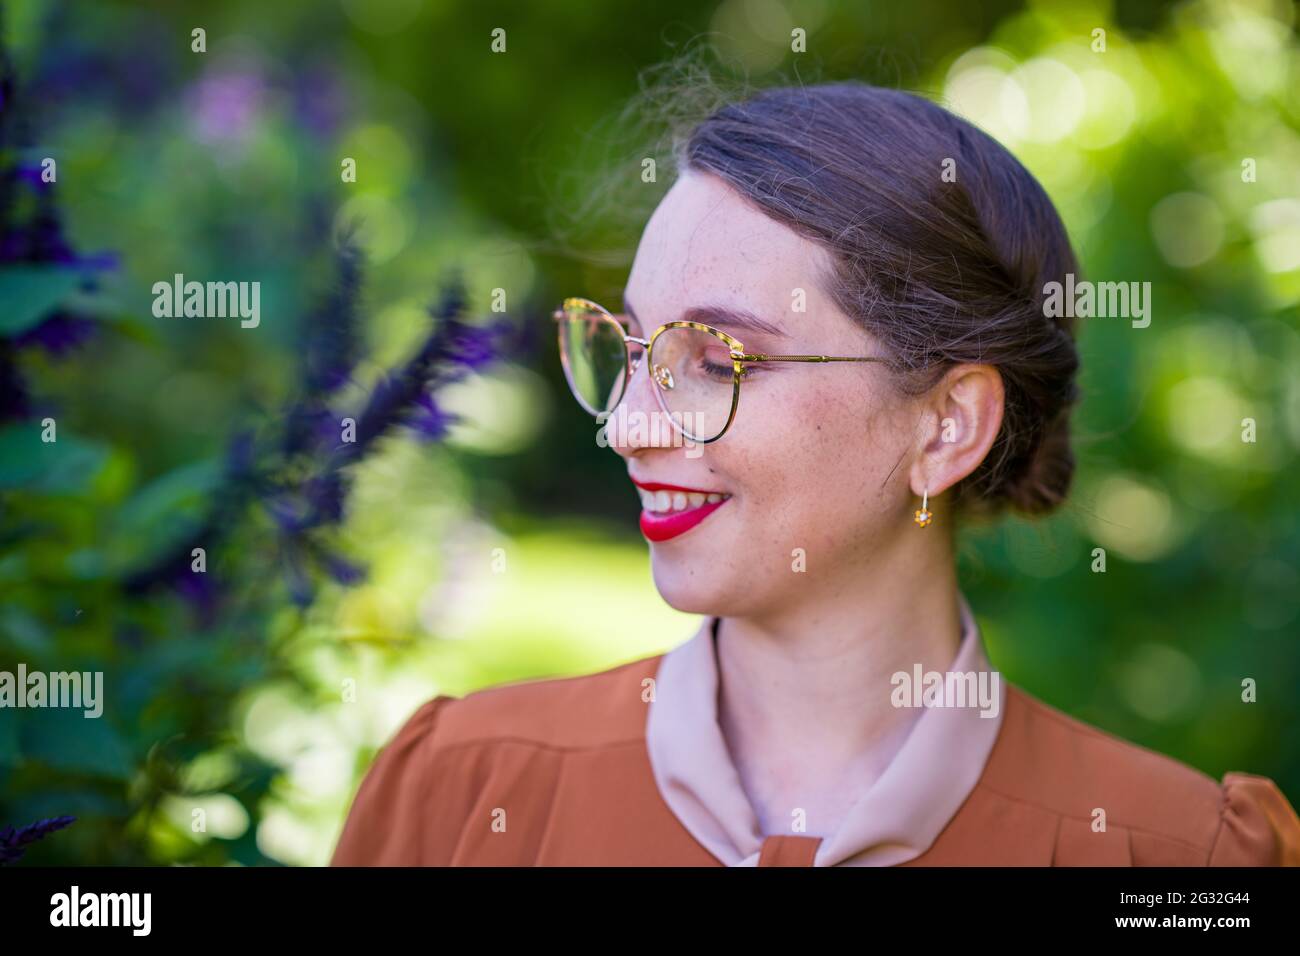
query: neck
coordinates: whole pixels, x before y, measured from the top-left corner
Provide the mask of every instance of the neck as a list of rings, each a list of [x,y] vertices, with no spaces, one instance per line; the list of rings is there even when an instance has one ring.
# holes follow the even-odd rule
[[[760,614],[722,618],[718,623],[719,723],[747,790],[769,832],[789,831],[789,800],[817,803],[817,794],[843,793],[842,802],[870,785],[891,761],[921,712],[891,705],[891,675],[920,665],[924,671],[947,671],[957,654],[962,634],[957,585],[950,539],[940,535],[921,538],[904,536],[893,554],[876,553],[867,566],[859,565],[849,580],[811,579],[779,607]],[[825,821],[837,812],[829,796],[820,817]],[[772,819],[763,819],[766,802]]]

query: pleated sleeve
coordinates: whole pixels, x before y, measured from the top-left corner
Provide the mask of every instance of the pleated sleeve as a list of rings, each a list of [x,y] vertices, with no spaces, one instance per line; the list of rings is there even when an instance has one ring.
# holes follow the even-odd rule
[[[428,863],[422,857],[428,841],[423,830],[429,821],[431,776],[434,772],[431,745],[440,710],[456,698],[439,696],[421,705],[380,751],[365,776],[353,800],[331,860],[330,866],[414,866]]]
[[[1300,866],[1300,817],[1275,783],[1267,777],[1238,772],[1226,774],[1222,782],[1223,799],[1220,812],[1220,826],[1208,860],[1210,866]]]

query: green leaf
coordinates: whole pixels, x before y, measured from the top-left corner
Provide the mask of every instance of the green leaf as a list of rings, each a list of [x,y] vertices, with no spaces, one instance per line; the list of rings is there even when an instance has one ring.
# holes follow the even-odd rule
[[[4,635],[11,643],[13,647],[34,658],[49,654],[54,650],[53,641],[46,627],[36,617],[17,605],[13,605],[0,610],[0,635]]]
[[[66,434],[58,435],[56,442],[41,441],[42,427],[37,421],[10,424],[0,430],[0,491],[21,489],[51,494],[80,492],[94,479],[107,458],[107,449],[102,445]]]
[[[96,718],[85,718],[83,709],[47,707],[28,711],[21,728],[22,753],[24,758],[39,761],[52,768],[74,773],[94,773],[117,779],[127,779],[132,771],[131,751],[104,715]],[[110,710],[113,702],[111,698],[104,702],[104,710]],[[103,692],[109,697],[110,692],[106,687]]]
[[[132,495],[118,512],[117,520],[122,523],[123,529],[155,530],[158,525],[176,519],[178,510],[192,517],[202,511],[201,506],[219,485],[223,474],[223,463],[220,459],[212,458],[186,464],[166,473],[150,482]]]
[[[41,266],[25,266],[0,269],[0,334],[11,337],[22,333],[36,325],[78,287],[83,275],[77,270],[61,267]]]
[[[219,487],[225,470],[221,459],[208,459],[179,467],[150,482],[132,495],[114,515],[110,564],[120,568],[147,561],[150,557],[168,550],[192,531],[210,503],[211,496]]]

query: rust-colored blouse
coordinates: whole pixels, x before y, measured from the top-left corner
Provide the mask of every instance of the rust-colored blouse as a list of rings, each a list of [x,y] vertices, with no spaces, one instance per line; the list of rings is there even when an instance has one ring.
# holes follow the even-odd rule
[[[763,834],[726,750],[716,719],[716,618],[707,617],[691,640],[669,652],[585,676],[530,681],[489,688],[458,698],[439,696],[421,706],[381,751],[357,792],[332,859],[332,865],[825,866],[854,865],[1112,865],[1131,866],[1300,865],[1300,819],[1272,779],[1230,772],[1218,783],[1196,769],[1081,723],[1002,680],[994,708],[923,708],[894,759],[832,834]],[[960,598],[964,635],[951,671],[992,671],[968,604]]]

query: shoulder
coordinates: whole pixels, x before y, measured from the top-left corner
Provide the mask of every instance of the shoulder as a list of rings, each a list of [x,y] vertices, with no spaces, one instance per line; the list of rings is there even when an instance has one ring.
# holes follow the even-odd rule
[[[1202,842],[1204,820],[1217,812],[1221,799],[1220,786],[1210,776],[1180,761],[1127,740],[1068,715],[1014,685],[1009,685],[1003,726],[990,758],[986,782],[1010,796],[1062,812],[1079,812],[1090,817],[1094,807],[1104,808],[1109,821],[1142,828],[1153,828],[1188,841]]]
[[[586,675],[527,680],[485,688],[460,698],[442,698],[434,747],[440,749],[508,742],[555,749],[578,749],[619,745],[643,740],[648,691],[663,655],[655,655]]]
[[[459,698],[442,694],[422,704],[380,749],[353,798],[331,861],[333,865],[397,865],[450,858],[455,850],[456,833],[486,779],[525,779],[542,786],[553,782],[565,751],[620,751],[644,744],[647,692],[663,655],[655,655],[587,675],[529,680],[489,687]]]
[[[1262,865],[1300,862],[1300,820],[1275,783],[1266,777],[1230,772],[1220,781],[1187,764],[1072,717],[1014,686],[1009,684],[1004,723],[980,784],[1006,799],[1022,803],[1058,817],[1058,854],[1067,842],[1061,835],[1094,833],[1100,817],[1108,830],[1120,830],[1132,862],[1162,865]]]

